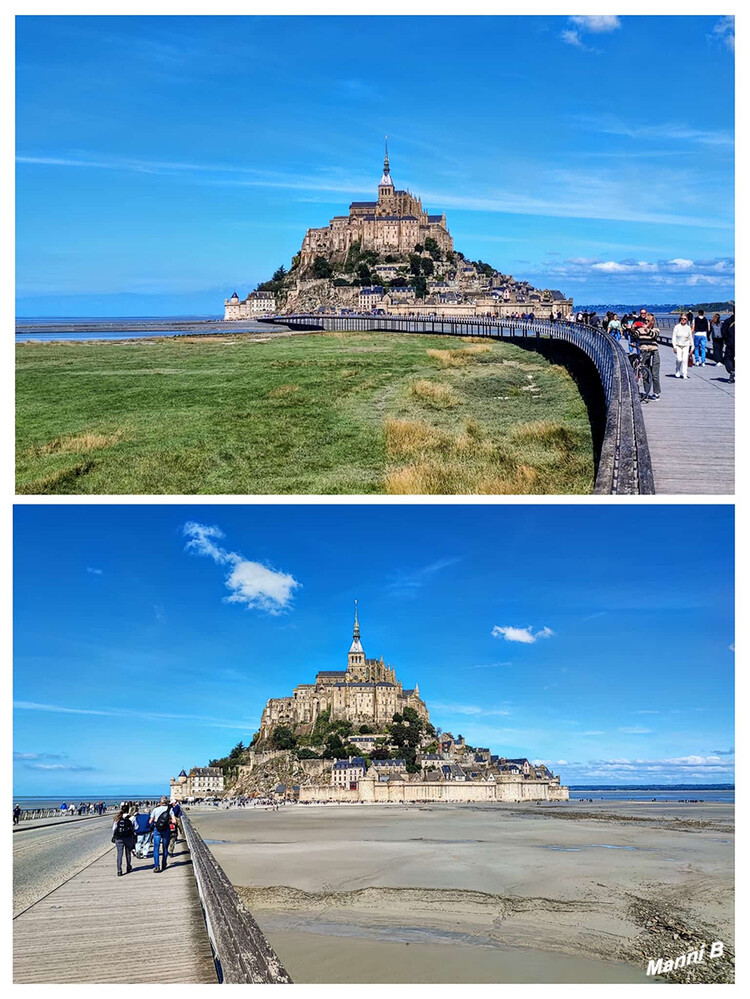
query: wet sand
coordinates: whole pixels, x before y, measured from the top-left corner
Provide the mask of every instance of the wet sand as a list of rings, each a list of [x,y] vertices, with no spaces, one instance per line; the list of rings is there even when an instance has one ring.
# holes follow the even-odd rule
[[[648,958],[683,953],[698,939],[733,941],[733,809],[732,805],[635,802],[572,802],[556,805],[285,806],[278,811],[190,809],[190,816],[296,982],[517,982],[521,981],[644,982]],[[703,981],[729,981],[732,974],[731,958],[699,969]]]

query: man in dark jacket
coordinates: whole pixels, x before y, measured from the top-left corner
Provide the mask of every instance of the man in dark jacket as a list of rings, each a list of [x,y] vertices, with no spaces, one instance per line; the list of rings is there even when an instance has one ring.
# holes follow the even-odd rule
[[[724,348],[724,355],[723,362],[729,377],[730,382],[735,382],[735,315],[734,312],[723,322],[721,329]]]

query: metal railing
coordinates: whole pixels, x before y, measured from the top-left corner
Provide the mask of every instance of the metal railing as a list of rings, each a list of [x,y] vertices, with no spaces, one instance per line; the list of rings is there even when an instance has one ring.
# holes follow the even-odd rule
[[[334,315],[296,314],[288,316],[273,316],[258,321],[300,329],[339,331],[374,331],[479,337],[484,336],[501,339],[548,340],[568,343],[586,355],[594,366],[599,376],[606,406],[606,416],[594,487],[594,494],[654,494],[653,474],[637,384],[631,364],[615,338],[600,329],[581,324],[552,320],[523,320],[499,317],[443,318],[424,315],[406,316]]]
[[[244,906],[235,889],[183,810],[181,819],[191,857],[201,903],[220,981],[225,984],[283,984],[293,982],[254,919]]]

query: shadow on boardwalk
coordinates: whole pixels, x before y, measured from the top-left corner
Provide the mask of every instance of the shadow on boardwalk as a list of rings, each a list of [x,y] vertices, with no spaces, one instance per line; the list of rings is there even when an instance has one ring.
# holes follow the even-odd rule
[[[180,841],[166,871],[153,875],[153,860],[136,860],[131,874],[117,878],[114,848],[18,916],[14,923],[14,982],[19,983],[172,983],[217,984],[216,971],[187,846]]]

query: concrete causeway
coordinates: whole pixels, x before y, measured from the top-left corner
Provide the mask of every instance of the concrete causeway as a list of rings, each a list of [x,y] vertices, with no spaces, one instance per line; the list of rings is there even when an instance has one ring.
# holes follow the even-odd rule
[[[735,384],[730,382],[725,367],[707,359],[705,367],[690,367],[688,381],[674,378],[675,356],[671,347],[662,344],[660,348],[661,368],[661,399],[642,405],[656,494],[708,494],[733,495],[735,451],[734,428],[734,396]]]
[[[193,871],[191,856],[184,840],[180,840],[165,872],[153,874],[153,860],[134,860],[133,873],[117,878],[114,846],[109,845],[111,819],[97,824],[100,837],[100,855],[72,875],[60,874],[56,886],[23,909],[14,919],[14,983],[73,983],[156,983],[217,984],[218,978]],[[22,847],[24,835],[14,836],[14,847]],[[44,830],[45,837],[55,837],[59,829]]]

